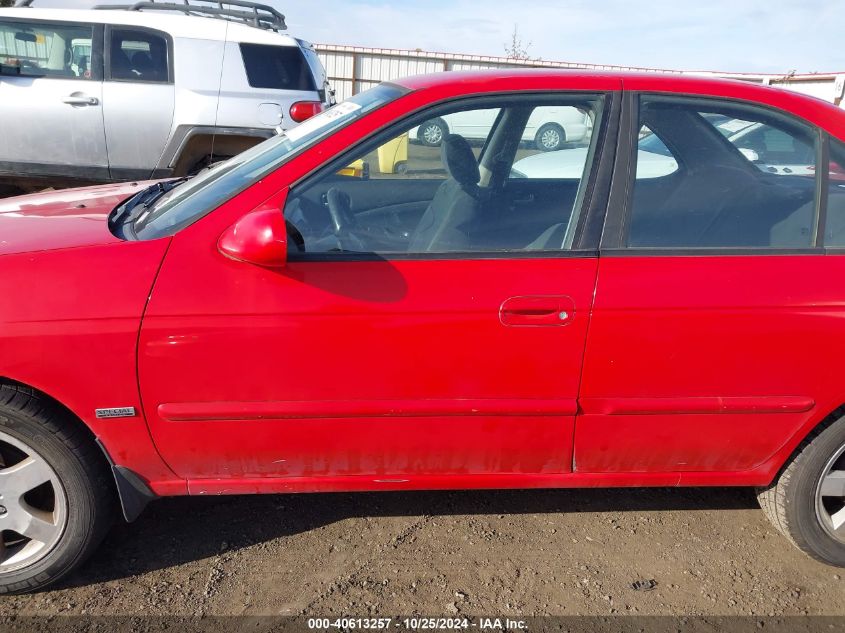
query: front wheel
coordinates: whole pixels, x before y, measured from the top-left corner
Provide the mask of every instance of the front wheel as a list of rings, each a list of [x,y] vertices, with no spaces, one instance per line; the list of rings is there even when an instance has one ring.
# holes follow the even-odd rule
[[[845,415],[809,436],[799,447],[794,456],[779,476],[769,487],[758,491],[758,498],[763,509],[775,526],[780,531],[796,546],[816,559],[831,565],[845,567]]]
[[[107,531],[115,514],[115,498],[108,468],[91,439],[81,428],[64,424],[64,412],[24,388],[5,385],[0,387],[0,593],[21,593],[39,589],[55,582],[76,568],[93,551]]]

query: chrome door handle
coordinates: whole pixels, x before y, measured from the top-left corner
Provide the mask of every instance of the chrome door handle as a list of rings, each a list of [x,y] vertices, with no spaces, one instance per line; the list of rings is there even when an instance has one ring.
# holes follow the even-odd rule
[[[79,96],[69,96],[62,99],[62,102],[66,104],[73,105],[95,106],[99,104],[99,100],[95,97]]]

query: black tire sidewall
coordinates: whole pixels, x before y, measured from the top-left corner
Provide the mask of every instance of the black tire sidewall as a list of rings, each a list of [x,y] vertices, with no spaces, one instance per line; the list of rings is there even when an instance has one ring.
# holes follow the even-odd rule
[[[788,487],[785,502],[785,512],[788,526],[794,526],[791,532],[798,545],[809,550],[820,560],[836,566],[845,566],[845,543],[836,540],[824,529],[816,512],[816,492],[818,484],[830,459],[845,443],[845,418],[840,418],[817,436],[809,445],[793,475]]]
[[[105,509],[95,493],[97,483],[89,465],[83,463],[69,446],[36,419],[23,413],[2,408],[0,412],[0,430],[33,448],[55,471],[64,490],[67,502],[67,519],[61,539],[46,556],[30,566],[11,572],[0,574],[0,594],[22,592],[42,587],[58,580],[74,568],[100,540],[104,531],[97,525]]]

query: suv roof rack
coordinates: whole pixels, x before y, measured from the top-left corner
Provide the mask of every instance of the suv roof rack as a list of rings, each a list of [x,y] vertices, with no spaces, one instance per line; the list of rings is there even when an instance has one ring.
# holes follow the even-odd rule
[[[262,29],[275,31],[286,30],[285,16],[269,5],[252,2],[248,0],[190,0],[184,0],[180,3],[167,1],[159,2],[155,0],[142,0],[131,4],[107,4],[95,5],[92,9],[103,10],[117,10],[140,11],[147,9],[157,11],[177,11],[187,15],[204,16],[233,21],[238,21]]]

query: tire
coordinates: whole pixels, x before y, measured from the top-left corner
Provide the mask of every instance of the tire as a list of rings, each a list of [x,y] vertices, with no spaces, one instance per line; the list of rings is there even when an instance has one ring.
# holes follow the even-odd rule
[[[834,566],[845,567],[845,411],[839,410],[837,419],[815,431],[802,443],[778,477],[769,487],[758,490],[758,499],[762,508],[775,527],[797,547],[817,560]]]
[[[417,137],[422,145],[432,147],[440,146],[443,138],[449,134],[448,126],[443,119],[438,118],[427,121],[420,126],[417,133]]]
[[[90,436],[76,424],[66,424],[68,413],[24,387],[0,385],[0,522],[0,537],[5,545],[0,550],[0,594],[24,593],[43,588],[60,580],[80,565],[93,552],[107,532],[117,512],[116,494],[108,465]],[[38,539],[28,538],[23,532],[34,534]],[[32,521],[32,516],[40,518],[42,522]],[[44,482],[32,489],[33,482]]]
[[[566,140],[566,134],[564,129],[558,124],[544,124],[538,131],[535,137],[535,145],[538,150],[543,151],[555,151],[561,149]]]

